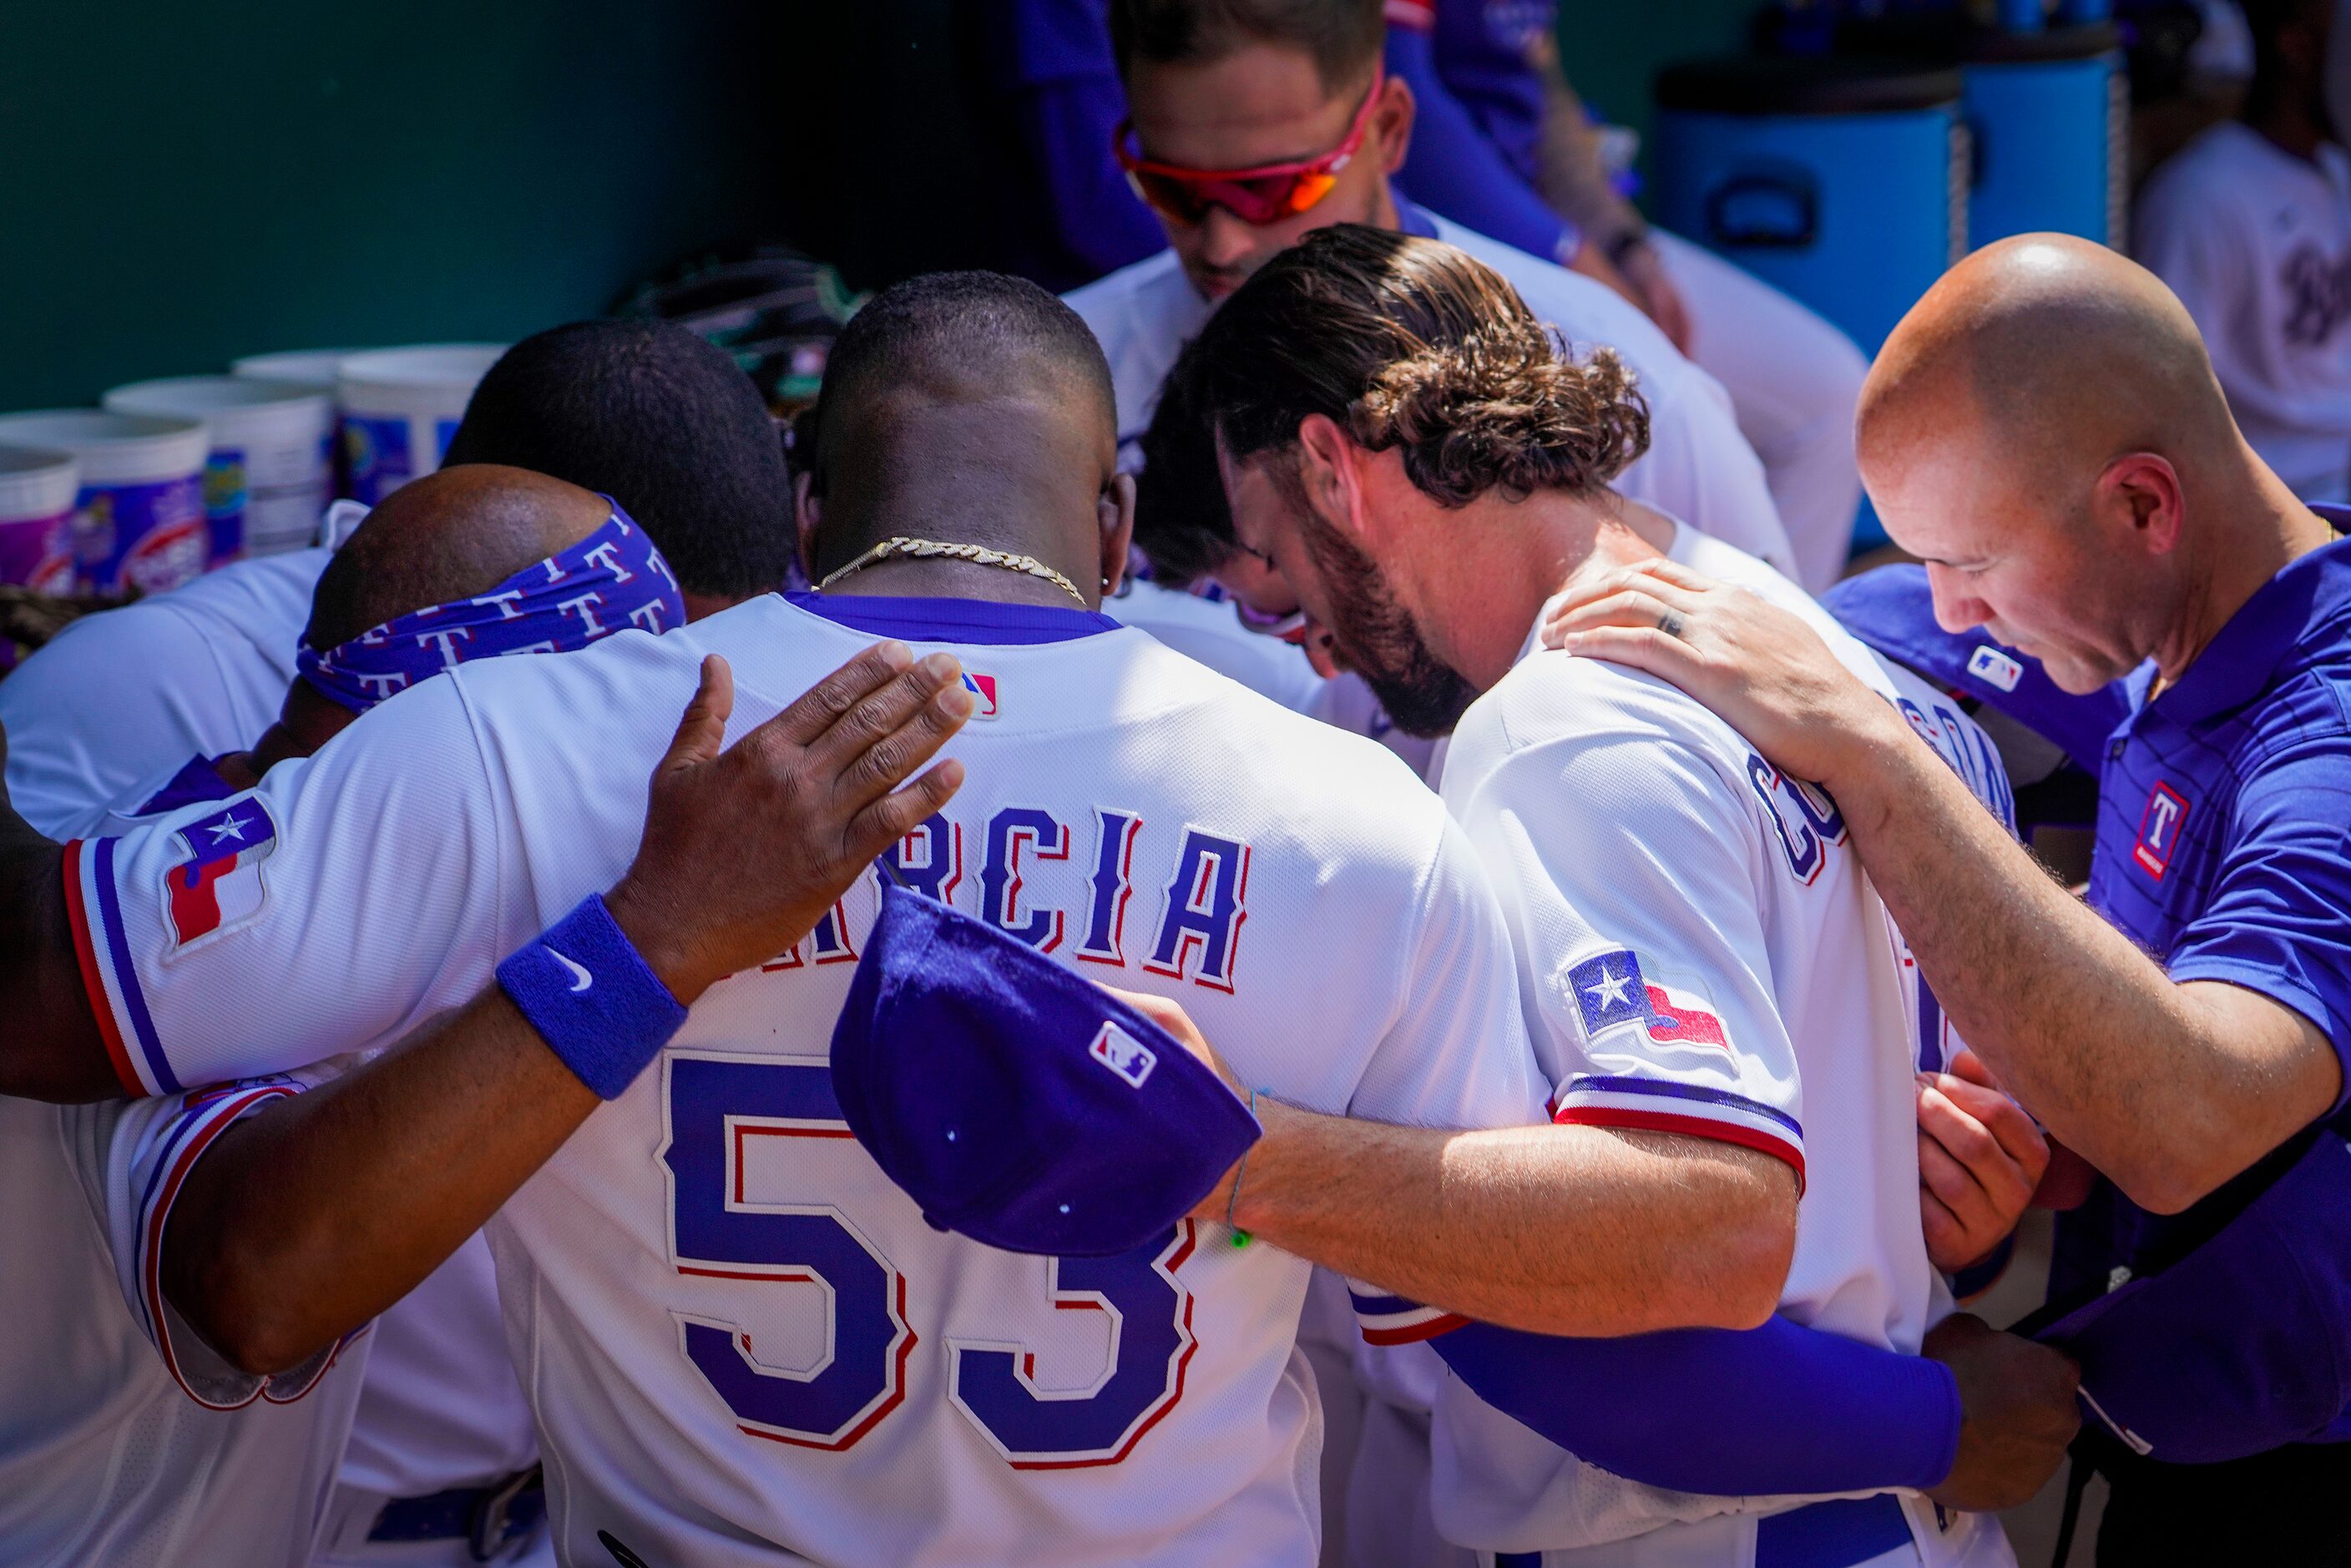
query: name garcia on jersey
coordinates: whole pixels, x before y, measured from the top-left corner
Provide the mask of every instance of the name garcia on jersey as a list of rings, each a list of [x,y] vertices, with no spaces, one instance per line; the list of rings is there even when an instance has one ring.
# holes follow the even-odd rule
[[[1071,956],[1083,963],[1123,968],[1133,963],[1151,973],[1229,993],[1235,992],[1239,938],[1246,921],[1249,844],[1195,825],[1154,832],[1135,811],[1095,806],[1089,822],[1072,823],[1042,808],[1007,805],[973,828],[978,864],[967,868],[965,824],[935,815],[883,854],[873,872],[822,917],[807,938],[762,967],[767,973],[858,960],[853,933],[870,926],[885,880],[956,907],[1049,954],[1071,945]],[[1136,907],[1136,849],[1148,837],[1153,853],[1145,862],[1172,865],[1164,882],[1151,875]],[[1130,930],[1130,908],[1150,923]],[[853,921],[847,905],[854,900],[861,905]]]

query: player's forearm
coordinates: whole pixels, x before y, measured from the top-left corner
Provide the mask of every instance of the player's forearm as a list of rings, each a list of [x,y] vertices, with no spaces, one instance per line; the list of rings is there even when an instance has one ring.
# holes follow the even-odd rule
[[[0,1094],[64,1103],[104,1099],[122,1093],[83,990],[66,902],[64,849],[26,824],[0,791]]]
[[[500,988],[493,987],[461,1011],[340,1079],[271,1106],[222,1136],[191,1174],[168,1222],[162,1267],[165,1295],[208,1344],[244,1370],[261,1375],[292,1367],[393,1305],[459,1248],[562,1144],[601,1101],[546,1045]]]
[[[2218,1027],[2210,1010],[2090,908],[2053,881],[1991,819],[1928,749],[1904,734],[1870,747],[1832,788],[1871,877],[1955,1029],[2053,1135],[2075,1149],[2146,1207],[2173,1211],[2212,1189],[2328,1109],[2340,1083],[2331,1050],[2281,1058],[2261,1033]]]
[[[1677,1327],[1752,1327],[1771,1316],[1784,1281],[1794,1239],[1794,1181],[1780,1161],[1732,1145],[1665,1135],[1550,1125],[1470,1134],[1416,1129],[1317,1114],[1259,1101],[1265,1135],[1249,1156],[1234,1215],[1237,1224],[1276,1246],[1395,1294],[1489,1322],[1544,1333],[1609,1336]]]

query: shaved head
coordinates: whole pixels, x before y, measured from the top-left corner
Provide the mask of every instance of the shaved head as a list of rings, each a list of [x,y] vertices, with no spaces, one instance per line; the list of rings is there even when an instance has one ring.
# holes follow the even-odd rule
[[[1866,379],[1858,413],[1858,456],[1872,499],[1894,542],[1928,561],[1939,620],[1953,632],[1976,625],[2042,659],[2062,686],[2089,691],[2129,671],[2171,639],[2229,534],[2276,498],[2277,484],[2240,437],[2194,322],[2158,277],[2111,250],[2074,237],[2035,234],[1992,244],[1955,266],[1895,328]]]
[[[2208,455],[2234,445],[2234,426],[2197,328],[2184,308],[2156,276],[2103,246],[2068,236],[2028,235],[1994,244],[1963,260],[1933,287],[1891,334],[1865,382],[1857,416],[1863,448],[1900,447],[1954,418],[1982,423],[1997,436],[2003,465],[2036,483],[2062,482],[2085,461],[2135,449]]]
[[[611,516],[609,503],[590,491],[534,472],[495,465],[475,464],[444,468],[403,486],[376,507],[335,555],[317,584],[306,638],[315,649],[329,649],[402,614],[489,591],[508,577],[584,538]]]
[[[993,273],[962,272],[922,276],[883,290],[855,313],[831,353],[818,402],[798,434],[810,455],[799,482],[802,532],[811,576],[820,580],[884,538],[906,534],[1032,555],[1088,588],[1102,578],[1102,510],[1117,480],[1115,402],[1108,366],[1092,332],[1069,307],[1033,283]]]

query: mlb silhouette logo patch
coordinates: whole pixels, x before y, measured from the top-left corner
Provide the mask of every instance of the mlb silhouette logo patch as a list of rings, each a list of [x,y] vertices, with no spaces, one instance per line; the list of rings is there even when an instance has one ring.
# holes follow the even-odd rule
[[[2003,692],[2013,692],[2022,677],[2022,667],[2018,662],[1993,646],[1987,644],[1977,647],[1970,655],[1967,666],[1968,673]]]
[[[963,686],[973,695],[975,701],[973,717],[983,719],[997,717],[998,710],[997,677],[991,674],[977,674],[967,671],[962,677]]]
[[[1136,1089],[1142,1088],[1157,1063],[1155,1053],[1113,1021],[1105,1021],[1091,1046],[1089,1053],[1096,1061]]]
[[[2175,850],[2180,828],[2189,809],[2189,803],[2167,784],[2158,781],[2151,790],[2133,852],[2134,861],[2155,880],[2161,881]]]

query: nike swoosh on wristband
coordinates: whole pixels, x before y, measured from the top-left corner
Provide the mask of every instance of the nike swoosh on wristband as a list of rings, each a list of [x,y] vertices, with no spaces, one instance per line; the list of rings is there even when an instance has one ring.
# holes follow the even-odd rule
[[[591,973],[575,961],[550,946],[544,949],[576,977],[576,982],[569,988],[573,993],[582,992],[590,988],[593,982]]]

